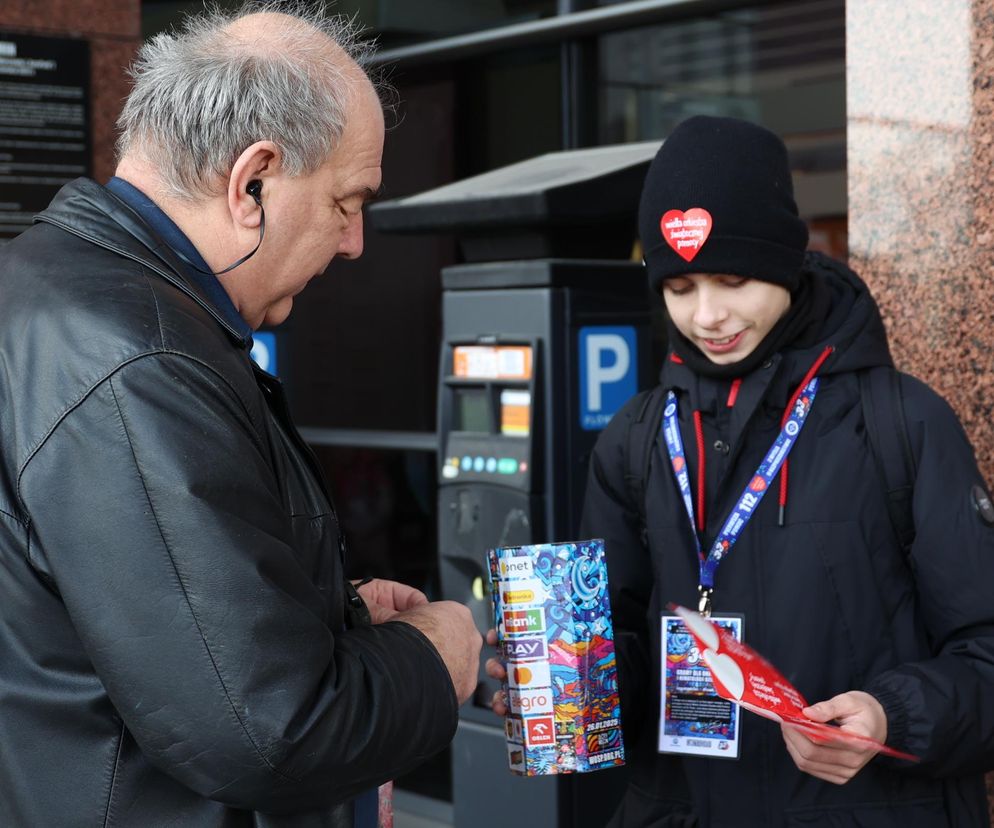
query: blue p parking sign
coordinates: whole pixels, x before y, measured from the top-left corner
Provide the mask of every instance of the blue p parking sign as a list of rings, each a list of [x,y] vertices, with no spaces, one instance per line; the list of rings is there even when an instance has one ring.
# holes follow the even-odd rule
[[[271,332],[254,332],[253,337],[253,346],[250,353],[251,359],[263,370],[276,376],[278,370],[277,361],[277,350],[276,335]]]
[[[631,326],[592,326],[579,329],[580,405],[580,425],[585,430],[602,430],[612,417],[637,391],[637,370],[638,366],[636,329]]]

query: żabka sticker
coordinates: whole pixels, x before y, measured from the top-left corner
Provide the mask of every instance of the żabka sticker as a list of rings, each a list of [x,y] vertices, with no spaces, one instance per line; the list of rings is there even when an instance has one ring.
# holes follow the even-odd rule
[[[690,262],[701,249],[709,236],[712,226],[712,218],[709,212],[702,208],[691,208],[685,212],[680,210],[669,210],[662,216],[660,224],[662,235],[671,248],[686,261]]]

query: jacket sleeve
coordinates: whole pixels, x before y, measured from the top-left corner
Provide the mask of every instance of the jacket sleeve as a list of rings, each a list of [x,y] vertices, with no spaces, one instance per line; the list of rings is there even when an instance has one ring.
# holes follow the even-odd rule
[[[942,398],[914,378],[901,376],[909,434],[918,464],[912,508],[916,530],[910,563],[916,585],[918,618],[930,642],[933,658],[906,664],[877,676],[866,689],[881,702],[888,717],[888,743],[923,759],[917,769],[939,777],[994,769],[994,718],[991,701],[994,696],[994,529],[985,522],[973,498],[974,486],[987,492],[967,438],[954,412]]]
[[[201,795],[241,809],[287,813],[325,808],[407,771],[449,743],[457,722],[457,703],[449,675],[436,650],[413,626],[396,622],[338,633],[328,627],[326,599],[302,565],[291,533],[291,519],[259,427],[235,391],[212,370],[180,355],[158,354],[134,360],[103,381],[57,424],[20,474],[19,493],[31,521],[31,562],[58,590],[85,649],[114,706],[149,761]]]
[[[647,620],[653,578],[648,554],[641,540],[641,528],[637,505],[633,504],[625,480],[625,448],[634,401],[618,412],[598,440],[591,458],[580,531],[583,537],[604,539],[608,572],[608,581],[617,656],[622,713],[626,741],[631,744],[651,727],[645,727],[653,718],[651,689],[654,685],[649,655],[650,639]]]

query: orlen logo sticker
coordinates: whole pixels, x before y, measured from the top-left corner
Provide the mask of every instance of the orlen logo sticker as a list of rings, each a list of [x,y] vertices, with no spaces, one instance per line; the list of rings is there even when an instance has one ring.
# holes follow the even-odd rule
[[[522,690],[551,686],[551,676],[549,664],[542,661],[516,665],[508,664],[508,677],[509,688],[513,690]]]
[[[528,638],[508,639],[504,645],[506,654],[509,659],[517,661],[532,659],[543,659],[547,657],[546,642],[544,638],[534,637]]]
[[[551,688],[538,689],[524,690],[510,689],[508,698],[510,707],[512,713],[519,713],[523,715],[542,714],[553,714],[552,692]]]
[[[499,559],[499,572],[502,577],[516,577],[529,578],[534,576],[534,571],[532,561],[529,557],[512,557]]]
[[[540,632],[545,630],[544,610],[538,608],[527,610],[504,610],[503,617],[505,631],[510,634]]]
[[[532,718],[525,719],[526,741],[526,745],[531,746],[553,745],[555,742],[555,730],[552,716],[541,716]]]

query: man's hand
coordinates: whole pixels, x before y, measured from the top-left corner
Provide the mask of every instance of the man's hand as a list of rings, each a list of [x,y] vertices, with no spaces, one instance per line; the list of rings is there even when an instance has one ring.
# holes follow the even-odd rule
[[[448,670],[460,705],[473,694],[478,682],[479,662],[483,639],[476,627],[469,610],[466,606],[452,601],[440,601],[431,603],[424,603],[394,615],[390,620],[408,623],[420,630],[436,648]]]
[[[356,588],[359,594],[367,605],[373,624],[382,623],[393,618],[398,614],[422,605],[428,604],[428,599],[420,590],[394,581],[374,579]]]
[[[799,769],[825,781],[841,785],[851,780],[877,752],[871,747],[865,748],[836,744],[818,744],[799,731],[782,726],[782,733],[789,753]],[[851,691],[804,709],[803,713],[813,721],[825,723],[834,720],[846,730],[884,742],[887,736],[887,721],[885,712],[879,702],[870,694],[860,691]]]
[[[505,682],[507,675],[506,670],[502,662],[496,658],[489,658],[485,666],[486,674],[497,681]],[[491,704],[494,713],[500,716],[506,715],[508,711],[506,695],[503,690],[499,690],[494,693]],[[494,648],[498,643],[497,630],[491,629],[486,634],[486,643]]]

